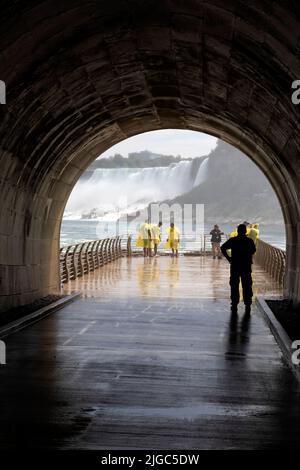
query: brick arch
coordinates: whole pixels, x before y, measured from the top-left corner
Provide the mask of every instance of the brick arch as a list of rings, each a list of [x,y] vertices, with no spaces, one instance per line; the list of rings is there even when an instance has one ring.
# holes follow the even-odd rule
[[[58,289],[58,261],[57,256],[61,218],[68,196],[85,168],[102,152],[121,140],[141,132],[167,128],[192,129],[216,135],[246,153],[266,174],[278,196],[284,215],[287,232],[287,270],[285,294],[300,303],[299,250],[300,193],[299,126],[299,108],[291,102],[291,82],[300,77],[299,44],[300,8],[295,2],[265,1],[256,6],[237,0],[222,2],[215,0],[159,0],[98,1],[88,0],[11,2],[4,0],[2,8],[0,35],[1,78],[6,84],[7,104],[0,107],[0,162],[1,168],[0,249],[1,309],[26,303]]]

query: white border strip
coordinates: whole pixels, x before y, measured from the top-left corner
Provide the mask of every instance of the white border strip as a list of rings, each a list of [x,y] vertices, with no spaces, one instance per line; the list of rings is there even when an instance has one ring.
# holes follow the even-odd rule
[[[81,293],[75,293],[64,297],[34,312],[1,327],[0,328],[0,338],[3,338],[18,331],[31,325],[34,323],[43,319],[47,316],[64,307],[68,304],[76,300],[81,297]]]
[[[294,351],[291,346],[292,345],[292,341],[282,326],[276,318],[272,311],[262,296],[257,296],[256,301],[257,305],[264,319],[269,327],[277,342],[283,354],[285,360],[287,364],[290,368],[294,374],[300,384],[300,366],[293,364],[292,359],[292,355]]]

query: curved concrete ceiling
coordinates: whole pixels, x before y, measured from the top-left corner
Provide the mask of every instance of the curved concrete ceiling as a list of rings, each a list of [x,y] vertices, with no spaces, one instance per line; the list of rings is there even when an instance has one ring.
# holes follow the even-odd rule
[[[277,193],[282,206],[287,227],[288,247],[288,270],[286,290],[291,297],[300,300],[299,251],[299,193],[300,163],[299,108],[291,102],[292,81],[300,77],[300,3],[266,0],[259,2],[208,0],[126,0],[8,1],[2,1],[0,44],[0,78],[7,83],[7,104],[0,107],[0,151],[2,204],[0,211],[1,244],[0,267],[3,289],[2,308],[28,301],[57,289],[58,271],[57,255],[61,217],[70,192],[83,171],[100,153],[121,140],[138,133],[161,128],[180,128],[204,131],[220,137],[244,151],[256,162],[268,177]]]

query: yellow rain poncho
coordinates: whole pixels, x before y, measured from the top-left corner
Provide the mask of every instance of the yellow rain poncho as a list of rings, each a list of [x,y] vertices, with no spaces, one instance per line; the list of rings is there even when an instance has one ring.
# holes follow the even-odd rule
[[[139,232],[138,235],[136,242],[136,247],[143,248],[144,246],[143,240]]]
[[[161,230],[159,226],[155,224],[151,224],[151,229],[152,237],[154,244],[158,245],[160,243],[161,239]]]
[[[149,236],[149,230],[152,234],[151,226],[152,225],[146,222],[140,226],[137,239],[136,244],[137,247],[148,248],[153,248],[154,244],[151,235],[151,239]]]
[[[169,249],[178,250],[180,235],[180,233],[176,226],[172,227],[174,228],[170,227],[167,229],[168,237],[167,241],[165,244],[165,249]]]
[[[259,236],[259,224],[252,224],[249,230],[248,232],[247,230],[247,236],[252,239],[256,247]]]

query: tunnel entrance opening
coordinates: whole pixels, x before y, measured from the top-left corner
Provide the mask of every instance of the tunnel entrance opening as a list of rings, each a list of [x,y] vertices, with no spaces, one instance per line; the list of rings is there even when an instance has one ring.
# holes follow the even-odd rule
[[[284,223],[280,206],[273,190],[267,179],[255,165],[243,154],[231,146],[220,140],[199,132],[171,129],[140,134],[113,146],[91,164],[79,179],[70,196],[64,212],[61,233],[61,246],[109,236],[130,235],[135,239],[140,225],[148,218],[153,224],[164,218],[164,226],[175,219],[182,236],[186,235],[195,238],[197,233],[209,232],[212,224],[218,223],[224,226],[225,234],[230,234],[239,222],[247,220],[269,226],[264,230],[263,237],[266,241],[276,240],[274,244],[285,250],[285,235],[281,227]],[[269,225],[277,225],[279,230],[275,229]]]
[[[117,260],[122,254],[143,255],[141,228],[148,219],[153,225],[153,232],[158,222],[162,222],[161,239],[158,245],[158,255],[173,255],[167,244],[168,228],[173,220],[180,234],[179,255],[213,255],[210,232],[217,222],[223,233],[222,242],[235,230],[236,225],[246,220],[260,225],[260,236],[263,240],[256,260],[265,266],[278,283],[276,294],[280,292],[284,266],[278,267],[277,256],[281,256],[280,250],[274,252],[268,261],[263,259],[268,242],[285,250],[285,230],[280,205],[274,192],[266,177],[248,157],[224,142],[198,132],[170,129],[142,134],[124,141],[114,146],[93,162],[79,180],[70,197],[65,210],[61,231],[61,245],[67,245],[61,251],[61,270],[63,283],[73,280],[105,264],[107,260]],[[88,282],[93,282],[93,295],[102,295],[101,281],[90,278]],[[131,269],[146,272],[141,278],[154,275],[149,266],[141,265]],[[76,282],[76,290],[86,289],[87,281]],[[188,278],[188,262],[181,272]],[[261,286],[257,286],[260,293],[267,291]],[[153,240],[150,252],[155,255]],[[160,278],[157,265],[155,274]],[[224,273],[224,285],[228,285]],[[262,281],[264,277],[259,274],[258,279]],[[130,254],[127,248],[130,239]],[[169,272],[174,274],[174,265]],[[207,269],[216,268],[207,265]],[[210,286],[206,293],[210,295]],[[145,289],[149,294],[152,289]],[[98,281],[99,294],[96,287]]]

